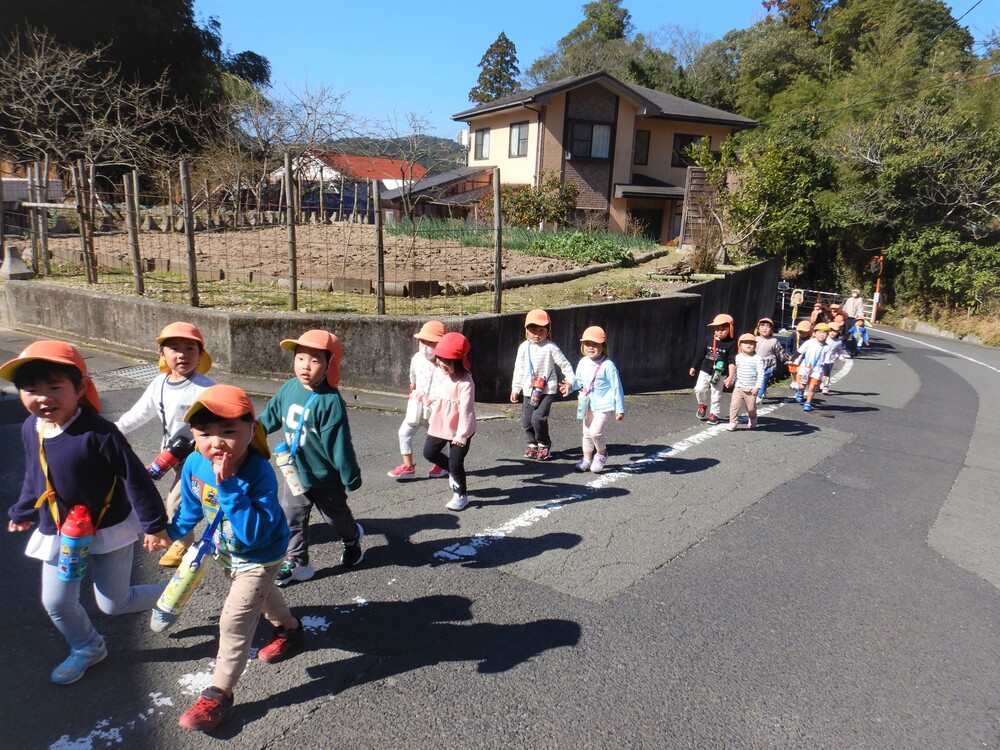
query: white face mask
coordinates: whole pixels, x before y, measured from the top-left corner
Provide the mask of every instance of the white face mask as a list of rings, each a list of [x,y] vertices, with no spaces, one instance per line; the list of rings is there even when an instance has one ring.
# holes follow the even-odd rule
[[[424,357],[430,361],[434,361],[434,348],[423,344],[419,344],[419,351]]]

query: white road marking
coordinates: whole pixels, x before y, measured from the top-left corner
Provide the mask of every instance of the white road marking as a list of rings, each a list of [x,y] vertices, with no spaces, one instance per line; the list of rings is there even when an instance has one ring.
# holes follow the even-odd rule
[[[882,329],[872,329],[878,333],[898,338],[930,348],[971,362],[987,368],[995,372],[1000,373],[1000,368],[988,364],[979,360],[921,340],[904,335]]]
[[[460,561],[475,558],[479,551],[511,535],[517,530],[527,528],[543,520],[570,503],[583,499],[599,490],[618,483],[665,460],[703,443],[726,431],[726,422],[720,422],[674,444],[638,459],[628,466],[618,470],[604,473],[586,484],[578,493],[533,507],[498,527],[489,528],[477,533],[465,541],[454,543],[433,553],[433,557],[441,561]],[[848,374],[853,366],[853,359],[846,359],[842,366],[831,378],[831,384],[838,382]],[[758,416],[765,416],[784,406],[785,401],[758,408]]]

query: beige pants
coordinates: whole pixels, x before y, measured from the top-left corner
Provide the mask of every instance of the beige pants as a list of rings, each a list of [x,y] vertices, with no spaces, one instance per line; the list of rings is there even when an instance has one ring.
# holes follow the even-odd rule
[[[221,614],[219,646],[213,684],[219,688],[232,690],[245,670],[251,645],[259,618],[263,614],[264,618],[275,627],[294,627],[296,621],[289,609],[281,592],[274,583],[281,564],[258,566],[238,571],[227,568],[223,570],[231,582],[231,586]]]
[[[735,423],[740,411],[741,407],[745,403],[751,426],[756,425],[757,418],[756,399],[757,389],[741,389],[737,388],[733,391],[730,405],[729,418],[731,423]]]

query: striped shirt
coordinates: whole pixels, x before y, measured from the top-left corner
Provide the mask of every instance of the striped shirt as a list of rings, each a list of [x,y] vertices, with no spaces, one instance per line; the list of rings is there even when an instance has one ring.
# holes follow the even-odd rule
[[[749,355],[739,352],[735,358],[736,375],[734,387],[740,389],[750,389],[759,390],[763,384],[765,368],[761,357],[757,355]]]

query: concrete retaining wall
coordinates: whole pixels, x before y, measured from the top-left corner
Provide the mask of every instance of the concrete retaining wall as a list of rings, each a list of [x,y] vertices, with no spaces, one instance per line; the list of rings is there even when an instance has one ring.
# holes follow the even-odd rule
[[[266,314],[229,313],[53,285],[38,281],[8,281],[0,301],[0,322],[11,328],[109,349],[138,357],[152,358],[157,334],[170,321],[185,320],[198,325],[219,368],[242,376],[286,378],[291,376],[291,355],[277,345],[282,338],[294,338],[309,328],[324,328],[337,334],[346,345],[341,381],[350,388],[402,393],[408,389],[408,363],[416,347],[412,336],[422,321],[398,316]],[[736,320],[738,333],[750,330],[759,317],[772,314],[781,260],[772,259],[720,279],[691,286],[683,293],[662,297],[549,310],[553,321],[552,337],[574,364],[579,360],[578,335],[589,325],[601,325],[608,333],[612,357],[620,370],[627,393],[683,387],[692,383],[687,373],[691,360],[704,338],[706,323],[718,312],[728,311]],[[472,362],[479,401],[507,401],[515,351],[523,339],[523,312],[440,318],[449,330],[460,331],[472,341]]]

